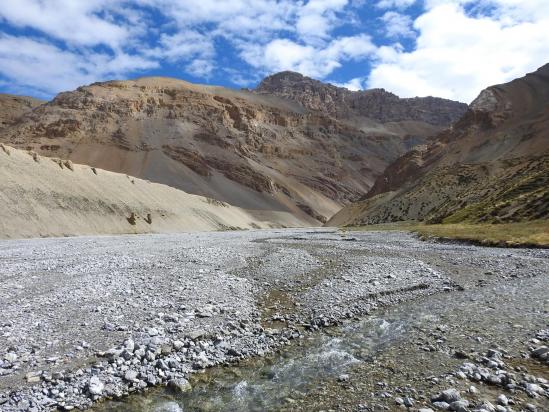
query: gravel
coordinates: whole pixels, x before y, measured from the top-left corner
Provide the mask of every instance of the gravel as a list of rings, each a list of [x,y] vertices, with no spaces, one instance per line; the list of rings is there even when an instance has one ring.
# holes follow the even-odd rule
[[[543,250],[485,248],[422,242],[409,234],[397,232],[354,233],[349,237],[332,230],[284,230],[23,240],[0,241],[0,410],[6,411],[86,408],[102,398],[118,398],[157,385],[166,385],[177,391],[189,390],[187,378],[191,373],[215,365],[232,363],[251,356],[262,355],[318,329],[389,306],[424,296],[495,284],[505,279],[529,278],[549,273],[548,252]],[[501,355],[491,354],[480,365],[461,370],[467,380],[484,367],[501,367]],[[445,402],[452,411],[467,407],[462,399],[453,395],[441,398],[431,405],[436,410]],[[541,330],[538,345],[531,347],[532,357],[548,360]],[[546,389],[537,382],[527,382],[524,391],[537,395]],[[486,379],[496,386],[506,382],[500,374],[487,374]],[[417,401],[410,396],[402,398],[404,407],[413,407]],[[478,272],[485,274],[480,285]],[[178,405],[171,405],[168,410],[178,410]],[[347,383],[349,375],[340,380]]]

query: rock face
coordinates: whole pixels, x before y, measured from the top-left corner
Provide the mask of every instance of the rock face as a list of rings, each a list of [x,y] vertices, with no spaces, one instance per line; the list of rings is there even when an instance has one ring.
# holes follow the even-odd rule
[[[45,103],[44,101],[30,97],[5,94],[0,94],[0,130],[12,124],[14,120],[38,106]]]
[[[376,181],[371,190],[357,203],[344,208],[328,224],[343,225],[365,224],[409,220],[417,220],[435,223],[522,221],[549,217],[549,65],[545,65],[535,72],[506,84],[491,87],[483,91],[460,120],[455,123],[452,128],[442,132],[428,145],[419,146],[392,163]]]
[[[453,102],[430,104],[431,99],[401,99],[382,91],[366,92],[350,102],[356,109],[344,106],[339,110],[341,100],[334,101],[339,94],[353,96],[349,91],[303,78],[304,83],[312,82],[317,86],[310,100],[308,90],[294,83],[295,91],[291,94],[273,89],[273,93],[267,93],[268,85],[276,83],[275,76],[267,79],[253,92],[198,85],[168,78],[144,78],[133,81],[114,81],[94,84],[61,94],[50,102],[22,115],[0,136],[4,143],[43,155],[61,158],[166,184],[190,193],[202,195],[249,209],[289,212],[301,219],[324,222],[344,205],[363,196],[388,164],[417,144],[424,142],[462,113],[461,104]],[[334,98],[322,90],[334,90]]]
[[[261,82],[256,91],[262,93],[280,96],[297,101],[307,108],[327,114],[340,119],[350,119],[354,117],[364,117],[373,119],[383,123],[414,120],[440,126],[447,126],[460,118],[468,108],[466,104],[444,99],[431,97],[401,98],[383,89],[374,89],[362,91],[353,91],[315,80],[294,72],[286,71],[267,77]]]

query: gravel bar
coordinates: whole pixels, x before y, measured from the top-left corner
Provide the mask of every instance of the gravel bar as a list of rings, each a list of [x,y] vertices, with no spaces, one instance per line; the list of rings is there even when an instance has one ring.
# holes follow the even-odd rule
[[[549,250],[493,248],[425,242],[405,232],[354,232],[345,234],[331,229],[285,229],[203,233],[62,238],[0,241],[0,411],[31,411],[84,409],[103,399],[118,398],[159,385],[168,385],[178,391],[188,390],[188,374],[216,365],[233,363],[248,357],[262,355],[318,329],[373,312],[377,309],[429,295],[449,293],[507,279],[546,276],[549,272]]]

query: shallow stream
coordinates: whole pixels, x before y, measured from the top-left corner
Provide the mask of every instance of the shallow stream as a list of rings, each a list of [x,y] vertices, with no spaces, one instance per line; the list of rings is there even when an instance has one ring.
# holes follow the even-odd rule
[[[409,323],[402,319],[373,317],[314,334],[293,343],[278,353],[263,357],[250,359],[235,366],[210,368],[203,373],[193,375],[190,379],[193,389],[189,393],[174,395],[164,388],[158,388],[139,395],[134,395],[124,400],[107,402],[96,409],[103,411],[140,411],[161,412],[192,411],[255,411],[276,410],[289,405],[321,381],[327,379],[337,379],[351,367],[360,362],[368,362],[375,352],[405,336]]]

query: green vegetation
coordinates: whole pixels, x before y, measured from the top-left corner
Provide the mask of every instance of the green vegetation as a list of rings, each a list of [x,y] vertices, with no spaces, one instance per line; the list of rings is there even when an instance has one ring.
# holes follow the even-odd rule
[[[390,223],[346,228],[341,231],[357,231],[404,230],[416,233],[424,239],[435,238],[462,240],[489,246],[533,246],[549,248],[549,220],[535,220],[523,222],[494,224],[477,224],[467,223],[445,224],[426,224],[414,222],[406,222]]]

